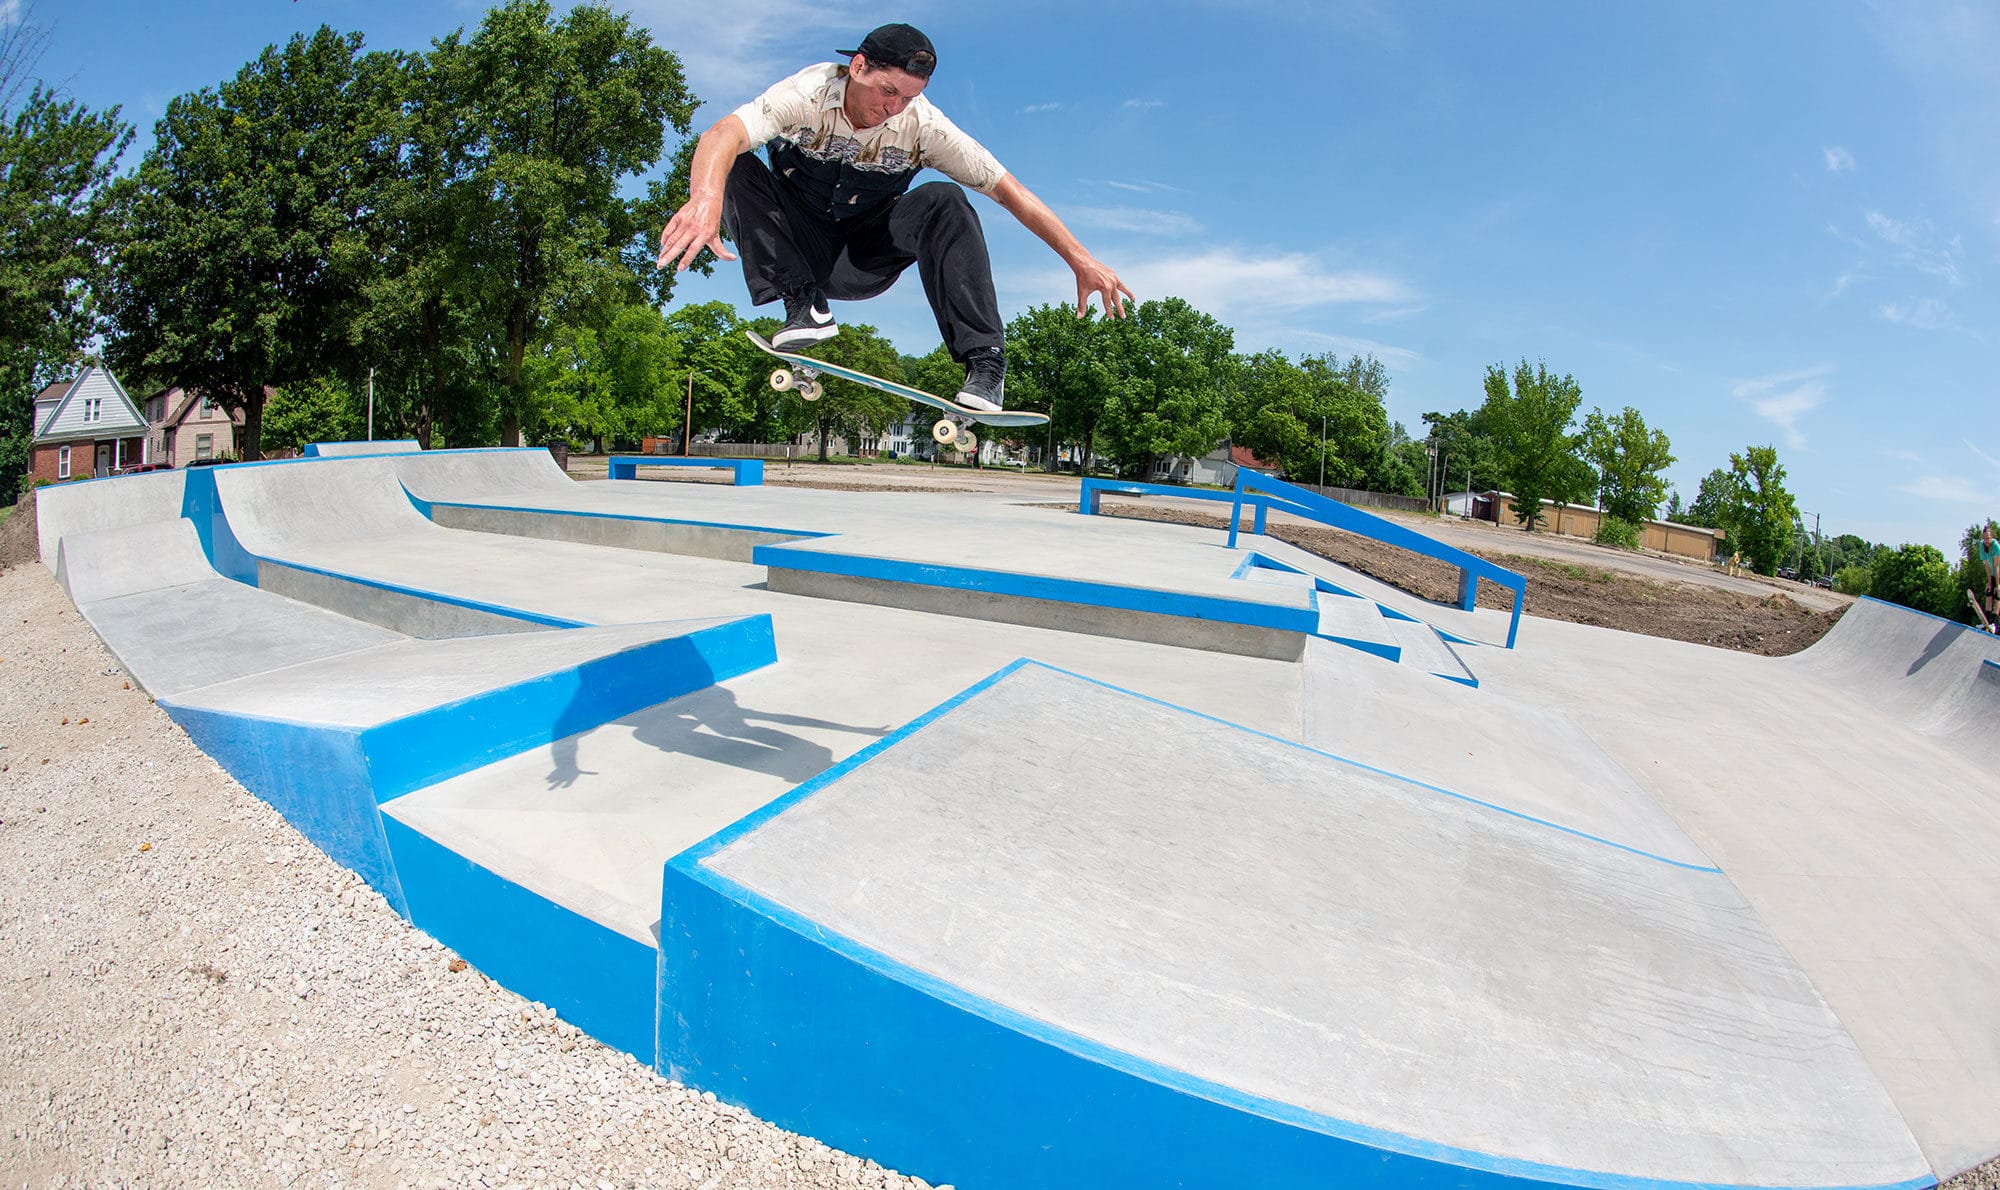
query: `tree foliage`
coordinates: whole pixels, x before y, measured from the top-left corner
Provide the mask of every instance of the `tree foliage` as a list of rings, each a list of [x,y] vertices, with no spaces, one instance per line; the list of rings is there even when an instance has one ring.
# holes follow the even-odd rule
[[[1937,548],[1929,545],[1906,544],[1877,558],[1872,570],[1869,593],[1877,598],[1936,615],[1956,618],[1962,600],[1954,571]]]
[[[1731,455],[1732,503],[1723,517],[1730,539],[1755,571],[1773,576],[1792,543],[1797,512],[1793,497],[1783,485],[1786,474],[1772,445],[1749,447],[1743,452]]]
[[[1126,320],[1100,320],[1097,333],[1107,338],[1107,367],[1112,381],[1099,430],[1109,453],[1126,473],[1141,473],[1159,456],[1203,457],[1228,437],[1227,392],[1233,373],[1233,331],[1182,299],[1172,297],[1141,302]]]
[[[113,172],[133,133],[119,118],[118,108],[98,113],[43,86],[32,74],[47,34],[19,12],[12,24],[0,29],[0,345],[0,499],[11,503],[25,474],[35,394],[77,363],[100,326],[96,298],[105,278],[105,248],[114,230],[109,197]]]
[[[1618,415],[1607,416],[1598,408],[1585,418],[1583,433],[1583,456],[1596,468],[1599,476],[1598,495],[1601,507],[1611,515],[1634,524],[1652,519],[1667,492],[1663,472],[1675,462],[1666,433],[1648,427],[1639,410],[1627,405]]]
[[[1570,427],[1581,398],[1581,389],[1570,375],[1554,376],[1541,361],[1531,367],[1524,358],[1515,370],[1511,381],[1501,365],[1490,365],[1485,380],[1486,400],[1478,415],[1482,427],[1493,440],[1501,481],[1514,498],[1515,517],[1531,532],[1542,516],[1542,500],[1571,504],[1587,498],[1590,478],[1577,453],[1582,439]]]
[[[352,323],[370,260],[369,224],[376,185],[396,166],[396,146],[381,136],[380,113],[393,95],[394,59],[360,54],[361,37],[321,27],[315,34],[294,36],[283,49],[270,47],[226,84],[173,99],[155,129],[155,145],[121,194],[125,225],[116,253],[108,303],[118,330],[110,354],[119,371],[154,382],[179,384],[245,413],[242,447],[246,459],[260,458],[264,391],[353,371]]]

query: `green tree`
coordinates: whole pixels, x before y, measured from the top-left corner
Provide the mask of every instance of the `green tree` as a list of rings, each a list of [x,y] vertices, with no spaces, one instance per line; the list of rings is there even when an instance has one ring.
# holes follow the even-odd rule
[[[1797,512],[1793,497],[1783,485],[1786,474],[1772,445],[1748,447],[1744,452],[1730,455],[1734,502],[1723,517],[1731,540],[1756,572],[1774,576],[1782,558],[1792,544]]]
[[[511,0],[488,12],[472,39],[447,38],[427,58],[440,94],[469,125],[474,198],[465,209],[467,275],[478,278],[480,307],[494,319],[479,327],[482,356],[492,361],[502,444],[518,445],[523,425],[536,417],[524,368],[528,355],[555,327],[602,324],[610,310],[636,299],[648,283],[670,284],[647,267],[637,268],[638,245],[663,218],[667,192],[656,185],[642,201],[621,197],[623,182],[652,168],[664,153],[667,126],[686,136],[697,101],[686,85],[679,60],[623,15],[585,3],[557,21],[548,0]]]
[[[1727,469],[1717,468],[1708,473],[1699,484],[1695,499],[1682,514],[1682,523],[1731,532],[1730,517],[1740,501],[1738,482],[1733,472]]]
[[[1450,414],[1431,412],[1422,415],[1427,428],[1426,473],[1433,465],[1429,455],[1430,447],[1435,449],[1434,491],[1440,495],[1453,492],[1491,490],[1503,486],[1492,437],[1487,433],[1478,411],[1461,410]]]
[[[31,77],[47,35],[28,14],[0,29],[0,341],[7,349],[0,353],[0,502],[12,502],[27,467],[34,395],[78,362],[100,325],[95,301],[104,281],[106,249],[115,229],[109,198],[111,176],[133,132],[119,120],[118,108],[97,113],[46,88]]]
[[[1665,520],[1677,523],[1685,523],[1684,518],[1686,510],[1678,489],[1669,491],[1667,503],[1663,516]]]
[[[365,396],[358,397],[337,379],[321,378],[286,386],[267,398],[264,413],[263,448],[270,451],[301,450],[309,443],[360,440],[366,435]]]
[[[1602,507],[1612,515],[1634,524],[1652,519],[1666,493],[1663,471],[1675,462],[1666,433],[1648,428],[1640,412],[1628,405],[1619,415],[1607,416],[1598,408],[1585,418],[1583,433],[1583,455],[1597,470],[1601,478],[1598,494]]]
[[[1164,456],[1200,457],[1211,451],[1228,435],[1227,386],[1233,374],[1233,331],[1180,298],[1171,297],[1141,302],[1127,319],[1101,322],[1099,333],[1108,336],[1112,384],[1099,428],[1108,452],[1127,474],[1146,471],[1154,459]]]
[[[1570,375],[1554,376],[1542,362],[1531,367],[1524,359],[1516,368],[1511,387],[1505,370],[1497,364],[1489,367],[1485,380],[1486,400],[1478,414],[1485,430],[1493,438],[1502,481],[1514,499],[1515,516],[1531,533],[1542,516],[1542,500],[1569,502],[1583,497],[1576,459],[1581,437],[1569,428],[1581,399],[1581,389]]]
[[[323,25],[313,36],[297,35],[281,50],[273,46],[218,88],[175,98],[156,127],[154,147],[120,194],[125,223],[106,300],[117,329],[108,351],[115,366],[130,376],[185,385],[245,413],[242,447],[246,460],[260,457],[265,385],[286,386],[356,371],[351,331],[370,260],[371,201],[381,177],[395,168],[397,145],[382,132],[382,111],[395,100],[395,58],[360,55],[361,35],[336,33]]]
[[[1906,544],[1877,558],[1872,569],[1870,592],[1876,598],[1940,616],[1955,618],[1963,597],[1958,592],[1953,570],[1939,550],[1930,545]]]
[[[1112,336],[1104,319],[1093,317],[1079,319],[1073,306],[1062,304],[1032,307],[1010,321],[1006,330],[1008,361],[1007,398],[1010,407],[1048,413],[1052,419],[1046,433],[1046,467],[1053,472],[1058,466],[1057,444],[1074,445],[1086,461],[1096,453],[1098,437],[1116,381]]]

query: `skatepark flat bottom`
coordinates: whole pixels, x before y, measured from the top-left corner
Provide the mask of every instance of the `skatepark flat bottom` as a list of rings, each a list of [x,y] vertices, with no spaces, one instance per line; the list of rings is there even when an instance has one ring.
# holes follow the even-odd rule
[[[787,1125],[931,1179],[962,1184],[1922,1185],[2000,1153],[2000,951],[1989,926],[2000,917],[2000,789],[1980,721],[2000,697],[2000,656],[1943,622],[1866,601],[1812,651],[1776,661],[1528,617],[1517,650],[1458,645],[1478,689],[1388,659],[1402,645],[1350,615],[1332,617],[1354,648],[1317,636],[1321,581],[1478,642],[1504,633],[1504,616],[1439,608],[1269,540],[1186,526],[1059,515],[996,495],[878,494],[624,482],[572,485],[537,451],[467,451],[317,459],[132,477],[41,492],[44,541],[75,541],[73,580],[106,642],[124,657],[200,584],[226,583],[312,628],[314,650],[342,657],[344,716],[369,721],[367,655],[382,632],[245,586],[277,569],[320,576],[365,621],[372,595],[514,617],[558,666],[558,697],[535,681],[478,693],[502,720],[592,693],[573,650],[546,624],[767,623],[776,659],[707,676],[665,702],[596,708],[588,723],[409,792],[341,791],[421,928],[645,1062]],[[1256,615],[1311,616],[1294,660],[774,591],[763,551],[796,568],[860,561],[1241,602]],[[188,619],[144,663],[196,688],[223,678],[272,690],[272,705],[315,714],[310,673],[272,646],[216,671],[188,651],[223,646]],[[445,528],[423,510],[445,504],[608,521],[602,543]],[[159,587],[133,541],[181,551]],[[465,648],[396,646],[395,654],[452,667]],[[1255,576],[1256,553],[1313,581]]]

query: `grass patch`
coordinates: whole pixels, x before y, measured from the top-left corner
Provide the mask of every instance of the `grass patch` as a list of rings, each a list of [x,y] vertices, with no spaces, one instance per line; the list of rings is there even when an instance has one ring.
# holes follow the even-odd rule
[[[7,521],[15,512],[15,507],[11,505],[0,506],[0,525],[4,525]]]

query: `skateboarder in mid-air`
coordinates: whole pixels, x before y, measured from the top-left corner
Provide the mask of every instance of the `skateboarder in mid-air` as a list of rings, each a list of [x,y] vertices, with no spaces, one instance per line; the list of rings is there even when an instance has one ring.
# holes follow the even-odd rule
[[[921,95],[938,62],[930,39],[908,24],[888,24],[871,32],[845,62],[812,66],[779,83],[703,132],[692,162],[690,200],[665,224],[657,267],[687,269],[704,247],[723,260],[736,260],[721,238],[725,230],[739,248],[753,304],[783,299],[786,321],[770,341],[777,349],[795,352],[838,333],[827,299],[860,300],[885,292],[905,269],[915,263],[949,354],[967,368],[966,380],[953,400],[967,409],[988,412],[1004,408],[1004,333],[980,222],[961,186],[938,180],[910,189],[911,177],[927,165],[992,198],[1057,252],[1076,274],[1079,317],[1097,295],[1107,316],[1124,317],[1131,293],[1112,270],[1089,254],[1051,210]],[[769,168],[753,152],[768,147]]]

